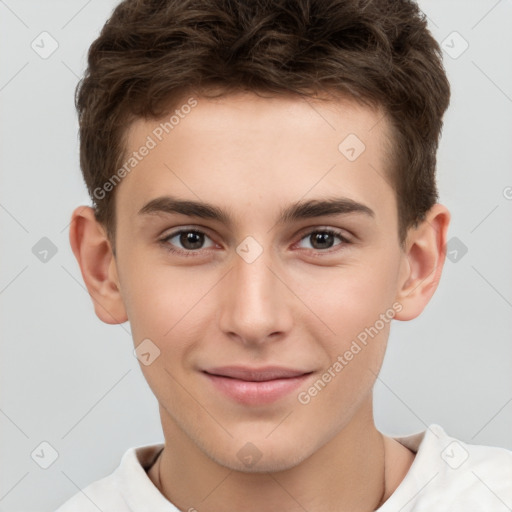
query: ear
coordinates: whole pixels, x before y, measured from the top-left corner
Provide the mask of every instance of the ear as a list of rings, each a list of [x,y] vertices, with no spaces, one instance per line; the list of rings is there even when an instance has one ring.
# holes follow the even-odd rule
[[[440,204],[435,204],[428,212],[424,221],[415,228],[410,228],[407,238],[405,251],[398,292],[396,300],[402,305],[402,310],[394,316],[396,320],[410,320],[419,316],[426,306],[437,288],[441,276],[446,254],[446,243],[448,228],[450,220],[450,214],[446,207]]]
[[[121,296],[116,264],[112,249],[104,228],[96,219],[93,208],[86,206],[81,206],[73,210],[70,227],[69,238],[72,250],[80,267],[83,279],[93,302],[96,315],[104,322],[108,324],[120,324],[128,320],[123,300]]]

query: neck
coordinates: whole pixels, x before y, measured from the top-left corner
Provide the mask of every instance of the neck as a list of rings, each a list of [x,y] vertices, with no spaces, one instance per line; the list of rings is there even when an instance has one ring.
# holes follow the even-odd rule
[[[368,407],[360,410],[350,423],[311,456],[289,469],[272,472],[241,472],[219,464],[203,452],[174,422],[165,410],[160,410],[166,443],[163,451],[149,473],[150,478],[164,496],[181,510],[197,509],[202,512],[225,512],[227,503],[230,510],[242,509],[248,512],[286,510],[291,512],[316,511],[359,512],[375,511],[393,491],[386,484],[386,451],[391,446],[377,430],[374,425],[370,402]]]

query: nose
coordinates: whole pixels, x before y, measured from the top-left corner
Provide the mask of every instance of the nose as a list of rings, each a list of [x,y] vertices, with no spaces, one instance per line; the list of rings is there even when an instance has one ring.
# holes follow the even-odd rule
[[[231,269],[222,282],[222,287],[219,322],[221,330],[232,338],[246,345],[258,345],[273,340],[277,340],[291,329],[292,321],[292,306],[293,294],[285,283],[284,270],[272,258],[269,250],[265,250],[253,261],[246,259],[238,254],[234,255]]]

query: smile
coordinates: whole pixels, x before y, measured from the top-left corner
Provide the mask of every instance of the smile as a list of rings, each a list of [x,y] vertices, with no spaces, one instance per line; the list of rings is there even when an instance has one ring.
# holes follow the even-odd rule
[[[221,369],[205,371],[203,373],[214,388],[238,403],[246,405],[263,405],[272,403],[286,396],[303,384],[312,372],[304,372],[274,368],[262,370],[252,370],[236,368]]]

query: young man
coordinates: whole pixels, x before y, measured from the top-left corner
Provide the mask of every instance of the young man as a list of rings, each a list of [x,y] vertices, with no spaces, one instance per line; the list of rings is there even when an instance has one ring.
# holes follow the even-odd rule
[[[58,512],[194,511],[205,512],[307,511],[311,512],[504,511],[512,508],[512,453],[504,449],[467,445],[450,437],[437,425],[409,438],[393,439],[377,431],[372,416],[372,389],[382,363],[392,321],[417,318],[432,297],[441,276],[450,214],[437,200],[435,177],[436,149],[450,90],[437,47],[416,4],[407,1],[303,0],[269,2],[262,0],[127,0],[118,6],[89,51],[89,69],[77,92],[81,139],[81,167],[95,208],[79,207],[73,212],[70,241],[99,318],[110,325],[130,321],[136,351],[145,378],[158,400],[165,443],[128,449],[117,471],[87,487],[62,506]]]

